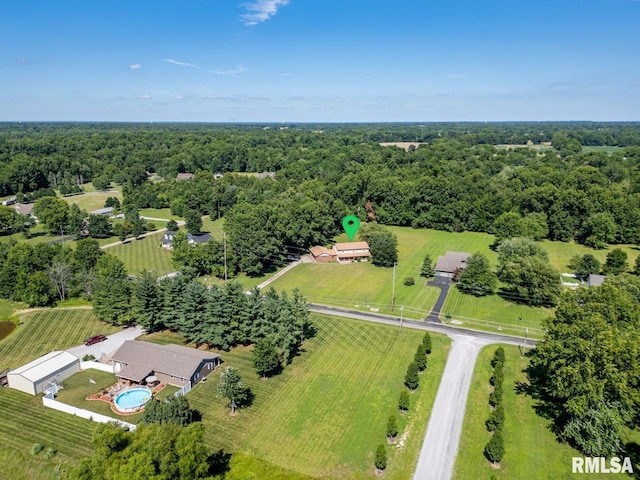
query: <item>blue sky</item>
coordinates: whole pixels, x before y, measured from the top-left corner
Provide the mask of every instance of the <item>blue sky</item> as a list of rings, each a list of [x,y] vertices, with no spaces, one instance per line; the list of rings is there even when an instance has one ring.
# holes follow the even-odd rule
[[[23,0],[2,2],[0,9],[0,120],[279,122],[569,120],[640,120],[640,0],[245,0],[131,1]]]

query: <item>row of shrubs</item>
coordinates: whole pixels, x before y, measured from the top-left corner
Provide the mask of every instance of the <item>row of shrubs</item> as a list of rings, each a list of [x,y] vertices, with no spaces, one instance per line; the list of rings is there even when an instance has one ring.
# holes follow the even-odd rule
[[[408,367],[405,377],[404,385],[408,388],[402,390],[399,398],[398,405],[401,415],[405,415],[408,411],[410,407],[410,391],[413,392],[419,387],[419,374],[425,370],[427,366],[427,356],[432,352],[432,344],[431,337],[429,332],[425,332],[422,343],[418,345],[414,356],[414,360]],[[387,463],[387,458],[386,449],[384,444],[380,444],[376,450],[374,458],[374,465],[379,473],[386,469]],[[395,414],[390,416],[387,423],[387,443],[394,444],[399,431]]]
[[[505,452],[504,440],[502,436],[502,431],[505,420],[505,415],[503,401],[503,370],[505,359],[504,347],[499,346],[495,352],[490,364],[493,368],[493,372],[489,380],[489,382],[493,388],[489,396],[489,404],[491,409],[491,413],[485,423],[487,429],[492,435],[484,449],[484,456],[496,467],[504,456]]]

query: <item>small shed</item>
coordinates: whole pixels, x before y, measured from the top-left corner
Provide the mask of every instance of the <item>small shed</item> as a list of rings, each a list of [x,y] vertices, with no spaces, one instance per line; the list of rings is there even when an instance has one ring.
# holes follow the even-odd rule
[[[9,387],[32,395],[36,395],[44,391],[54,382],[58,384],[67,378],[80,371],[80,360],[69,352],[61,351],[53,351],[8,373],[7,376]]]

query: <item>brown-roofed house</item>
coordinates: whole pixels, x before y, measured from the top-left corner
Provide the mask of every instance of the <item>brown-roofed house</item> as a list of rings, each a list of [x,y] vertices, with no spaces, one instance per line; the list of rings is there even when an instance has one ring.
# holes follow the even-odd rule
[[[438,257],[435,267],[435,275],[441,277],[453,278],[456,272],[460,271],[466,267],[466,261],[471,254],[462,252],[455,252],[447,251],[445,255]]]
[[[181,180],[189,180],[194,177],[194,174],[192,173],[178,173],[176,177],[176,180],[180,181]]]
[[[173,344],[159,345],[142,341],[125,341],[122,345],[113,355],[111,359],[114,365],[114,373],[120,378],[139,383],[149,376],[155,375],[161,382],[181,387],[189,383],[194,384],[206,378],[221,362],[220,355],[213,353]]]
[[[334,244],[333,249],[336,255],[338,262],[343,263],[343,262],[366,261],[371,257],[368,244],[367,242],[362,241],[360,242],[352,242],[338,243]]]
[[[322,246],[315,246],[310,248],[310,252],[313,259],[316,263],[327,263],[336,261],[336,252],[330,249],[328,249]]]

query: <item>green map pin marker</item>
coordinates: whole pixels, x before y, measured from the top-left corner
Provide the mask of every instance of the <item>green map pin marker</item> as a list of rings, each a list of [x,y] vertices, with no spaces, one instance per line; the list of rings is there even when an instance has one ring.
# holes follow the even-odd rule
[[[342,225],[350,241],[352,241],[359,228],[360,224],[360,220],[354,215],[346,215],[342,221]]]

